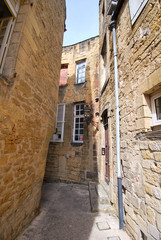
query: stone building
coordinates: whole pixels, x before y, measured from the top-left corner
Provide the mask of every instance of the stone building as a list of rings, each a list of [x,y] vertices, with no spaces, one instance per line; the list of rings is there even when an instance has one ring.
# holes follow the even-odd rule
[[[133,239],[161,239],[161,136],[161,34],[160,30],[161,20],[161,6],[159,0],[140,0],[138,1],[126,0],[111,1],[107,0],[100,0],[99,5],[100,31],[100,109],[101,122],[100,124],[99,157],[98,172],[100,180],[106,179],[109,185],[109,197],[112,204],[118,209],[116,147],[116,130],[115,91],[115,79],[118,73],[119,124],[120,155],[122,183],[124,219],[125,227]],[[113,47],[114,31],[114,27],[116,30],[116,41],[117,55]],[[102,155],[101,148],[105,148],[106,155]],[[117,58],[117,64],[113,61]],[[118,66],[115,70],[113,66]]]
[[[64,180],[78,182],[86,182],[92,179],[97,181],[97,148],[99,112],[98,104],[99,78],[98,71],[99,73],[99,37],[97,36],[79,43],[69,46],[63,48],[61,69],[59,87],[59,97],[57,111],[57,121],[55,133],[52,138],[50,143],[46,169],[45,180],[47,181],[60,180]]]
[[[27,0],[1,0],[0,3],[0,180],[0,240],[10,240],[15,238],[17,234],[25,228],[37,213],[41,194],[41,188],[45,170],[48,147],[55,125],[56,111],[58,92],[59,78],[61,63],[61,56],[65,17],[65,0],[37,0],[33,1]]]

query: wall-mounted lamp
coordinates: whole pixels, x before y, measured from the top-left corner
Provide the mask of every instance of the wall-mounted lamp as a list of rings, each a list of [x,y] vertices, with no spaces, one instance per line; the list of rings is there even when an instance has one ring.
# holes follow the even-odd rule
[[[67,31],[66,24],[64,26],[64,32],[66,32]]]
[[[91,110],[89,106],[87,105],[85,105],[84,110],[84,115],[85,121],[87,122],[87,126],[88,125],[91,123],[93,116],[91,112]]]

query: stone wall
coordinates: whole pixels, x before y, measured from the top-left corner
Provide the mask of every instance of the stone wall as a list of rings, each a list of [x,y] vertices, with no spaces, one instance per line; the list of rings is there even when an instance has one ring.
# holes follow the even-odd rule
[[[58,94],[59,75],[61,64],[61,56],[65,17],[65,0],[54,0],[37,0],[30,4],[30,1],[23,0],[21,3],[15,26],[12,35],[5,63],[2,74],[14,83],[10,85],[0,79],[0,179],[0,240],[7,240],[14,239],[36,215],[38,211],[41,194],[41,188],[44,176],[49,141],[55,125],[56,109]]]
[[[122,174],[125,228],[134,239],[161,239],[161,190],[160,186],[161,172],[161,133],[160,135],[161,125],[154,126],[152,120],[151,95],[157,91],[161,92],[160,86],[161,84],[161,71],[160,64],[161,60],[160,56],[161,48],[160,26],[161,20],[160,1],[149,0],[133,26],[131,23],[129,5],[129,1],[125,0],[117,19],[117,27],[116,31],[117,37],[118,64],[119,84],[120,125],[120,135]],[[102,92],[100,100],[101,104],[100,110],[102,114],[105,108],[108,111],[110,154],[110,199],[113,204],[117,207],[117,185],[116,146],[115,123],[114,69],[113,60],[113,55],[112,34],[107,27],[110,20],[110,16],[106,17],[102,22],[102,13],[103,1],[100,1],[100,27],[100,32],[101,36],[100,41],[100,54],[103,45],[104,35],[106,39],[107,49],[107,84]],[[104,130],[102,123],[100,129],[100,145],[104,144],[103,132]],[[103,170],[105,169],[100,167],[99,172],[100,179],[104,178]],[[99,152],[100,164],[103,166],[104,159]],[[103,67],[100,63],[100,76],[102,72]],[[106,9],[108,8],[108,3]]]
[[[97,114],[99,110],[98,107],[98,83],[99,78],[98,74],[99,68],[98,62],[99,44],[99,39],[97,36],[92,38],[71,46],[64,47],[62,57],[62,65],[68,65],[68,75],[67,84],[62,84],[62,78],[60,82],[59,93],[59,103],[65,103],[65,113],[64,136],[63,142],[55,142],[50,144],[48,155],[46,172],[45,179],[47,181],[62,180],[80,182],[84,182],[90,179],[97,180],[97,143],[98,131],[97,127],[98,121],[98,116]],[[85,105],[88,104],[92,110],[93,117],[92,122],[88,125],[84,120],[84,136],[83,143],[74,143],[73,140],[74,111],[74,104],[80,102],[84,102]],[[76,62],[81,60],[86,58],[86,80],[84,83],[78,84],[75,83],[76,75]],[[64,78],[66,74],[61,77]]]

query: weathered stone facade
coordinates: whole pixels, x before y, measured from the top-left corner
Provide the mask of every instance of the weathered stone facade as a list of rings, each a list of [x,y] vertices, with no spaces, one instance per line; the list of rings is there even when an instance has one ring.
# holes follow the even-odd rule
[[[65,17],[65,0],[44,0],[28,1],[22,0],[13,30],[11,37],[9,46],[0,79],[0,180],[0,240],[7,240],[14,239],[18,233],[24,229],[30,222],[38,211],[41,194],[41,188],[44,176],[49,141],[52,135],[55,124],[56,110],[58,95],[59,78],[61,63],[61,56]]]
[[[65,103],[64,133],[64,136],[61,142],[51,142],[50,144],[47,162],[45,181],[64,180],[78,182],[85,182],[90,179],[97,180],[97,149],[98,127],[98,119],[99,121],[98,113],[99,111],[98,106],[99,74],[98,76],[99,68],[99,37],[97,36],[79,43],[69,46],[63,48],[62,59],[62,71],[59,90],[59,103]],[[74,124],[74,105],[81,102],[84,106],[88,105],[91,109],[93,117],[89,125],[84,119],[84,134],[82,142],[77,142],[73,140],[74,130],[73,132]],[[77,64],[83,60],[85,60],[85,81],[76,84],[76,74]]]
[[[161,239],[161,141],[161,124],[155,124],[152,118],[153,114],[152,106],[153,93],[161,94],[161,54],[161,34],[160,30],[161,18],[161,8],[159,0],[149,0],[132,26],[129,7],[130,1],[126,0],[124,1],[118,1],[118,4],[123,3],[118,13],[116,30],[117,40],[119,87],[120,125],[120,144],[122,171],[124,214],[125,228],[134,239]],[[115,117],[114,68],[112,34],[108,27],[111,17],[107,15],[110,1],[100,0],[100,77],[101,81],[100,96],[100,114],[103,118],[105,112],[108,118],[109,144],[109,150],[110,179],[109,186],[110,190],[109,194],[111,202],[117,207],[117,183],[116,148]],[[99,180],[105,179],[104,173],[105,169],[105,158],[99,151]],[[100,125],[100,139],[99,146],[104,148],[104,127],[102,122]],[[106,78],[103,72],[106,66]]]

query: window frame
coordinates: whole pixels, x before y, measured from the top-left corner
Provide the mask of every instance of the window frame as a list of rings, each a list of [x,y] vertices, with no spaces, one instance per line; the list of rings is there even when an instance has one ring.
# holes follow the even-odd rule
[[[108,77],[108,73],[107,66],[108,68],[107,53],[107,38],[106,34],[105,34],[102,46],[101,55],[101,60],[100,58],[101,62],[101,95],[102,95],[107,85]]]
[[[64,132],[65,116],[65,103],[59,103],[58,105],[57,103],[57,107],[56,122],[56,129],[58,129],[58,124],[62,124],[61,129],[61,138],[58,137],[58,133],[54,134],[53,135],[50,140],[50,142],[63,142],[64,140]],[[58,115],[59,107],[62,106],[63,106],[62,118],[61,122],[59,119],[58,121]]]
[[[20,1],[19,0],[17,1],[11,0],[13,1],[9,0],[5,0],[6,5],[13,16],[15,19],[17,16],[17,14],[19,9]],[[15,2],[15,6],[13,6],[12,2]]]
[[[7,53],[10,41],[10,40],[13,30],[15,23],[15,19],[12,17],[7,17],[9,18],[4,18],[3,22],[4,21],[8,19],[9,20],[6,28],[2,43],[0,51],[0,72],[1,74],[4,66],[5,60]]]
[[[155,92],[155,93],[151,95],[151,103],[152,117],[152,123],[153,125],[151,126],[156,126],[161,125],[161,118],[159,121],[157,118],[157,114],[155,104],[155,100],[160,97],[161,97],[161,92]]]
[[[83,143],[84,135],[84,103],[80,102],[82,103],[76,103],[74,106],[74,120],[73,135],[73,142],[76,143]],[[83,123],[82,121],[83,125],[83,136],[82,140],[75,140],[76,132],[75,134],[76,128],[76,119],[78,118],[83,118]],[[79,106],[80,106],[83,105],[83,114],[77,115],[76,114],[76,107]],[[79,132],[81,129],[82,128],[78,128]],[[78,134],[78,136],[80,135],[82,134]]]
[[[16,19],[20,4],[20,1],[16,1],[14,7],[12,3],[10,0],[5,0],[6,7],[7,7],[11,15],[12,16],[8,17],[1,18],[2,21],[9,20],[6,28],[5,31],[0,50],[0,72],[1,74],[4,66],[5,60],[7,53],[11,37],[16,20]]]
[[[134,24],[143,10],[145,6],[149,0],[138,0],[141,1],[135,4],[138,6],[134,6],[135,3],[134,0],[129,0],[129,4],[130,14],[132,26]]]
[[[78,61],[76,63],[76,76],[75,83],[77,84],[81,84],[86,82],[86,59],[82,59],[84,60]],[[78,79],[79,81],[78,74],[79,74],[78,70],[78,66],[82,64],[85,65],[84,76],[84,81],[79,82]]]

